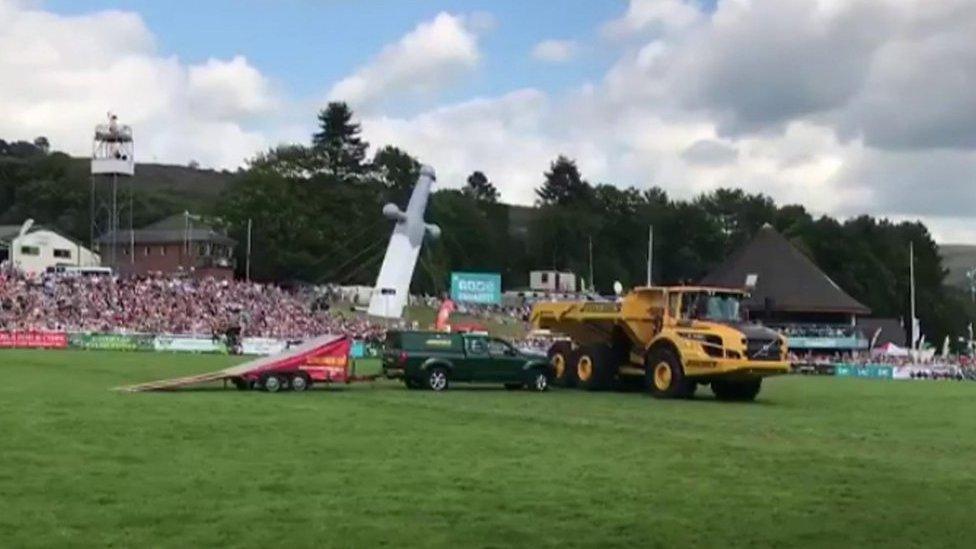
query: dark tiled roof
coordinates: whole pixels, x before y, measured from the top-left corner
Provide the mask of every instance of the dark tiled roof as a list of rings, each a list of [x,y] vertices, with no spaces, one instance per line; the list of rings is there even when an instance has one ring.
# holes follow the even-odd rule
[[[209,224],[192,217],[188,219],[185,214],[176,214],[151,224],[143,228],[132,231],[132,237],[137,244],[183,242],[187,239],[191,242],[211,242],[230,246],[237,244],[235,240],[216,230]],[[117,242],[130,242],[130,231],[126,229],[118,232]],[[112,233],[108,232],[98,238],[98,243],[107,244],[112,243]]]
[[[232,246],[236,244],[235,240],[215,231],[207,229],[194,229],[188,231],[171,229],[139,229],[132,231],[132,239],[137,244],[170,243],[181,243],[187,240],[191,242],[210,242]],[[130,230],[120,230],[118,233],[117,242],[126,243],[130,241]],[[112,233],[108,232],[97,239],[100,244],[110,244],[112,240]]]
[[[0,225],[0,242],[5,242],[9,243],[11,241],[16,237],[20,230],[21,225]]]
[[[772,227],[767,224],[759,230],[751,241],[741,248],[701,281],[703,285],[743,288],[748,274],[758,274],[757,283],[748,302],[750,308],[757,310],[765,308],[767,299],[771,299],[771,310],[785,312],[831,312],[864,315],[870,314],[870,309],[851,297],[838,286],[806,256],[798,250]]]
[[[883,345],[890,342],[900,347],[905,347],[907,344],[906,332],[900,320],[895,318],[859,318],[857,321],[857,328],[870,340],[878,329],[881,329],[876,345]]]

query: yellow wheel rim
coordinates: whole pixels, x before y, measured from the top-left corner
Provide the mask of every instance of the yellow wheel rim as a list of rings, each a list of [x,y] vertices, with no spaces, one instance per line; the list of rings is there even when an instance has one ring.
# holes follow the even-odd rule
[[[584,355],[580,357],[577,366],[577,372],[579,380],[583,381],[587,381],[591,378],[593,371],[593,364],[591,358],[588,356]]]
[[[666,390],[670,387],[672,379],[672,373],[671,366],[666,362],[662,362],[654,367],[654,379],[655,387],[659,390]]]
[[[557,379],[562,379],[565,372],[565,360],[564,356],[560,353],[555,353],[552,358],[552,363],[554,371],[554,374]]]

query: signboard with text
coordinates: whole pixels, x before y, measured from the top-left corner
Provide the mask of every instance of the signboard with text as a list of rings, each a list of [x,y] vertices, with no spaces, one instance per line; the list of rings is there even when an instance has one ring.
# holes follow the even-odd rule
[[[452,272],[451,277],[451,299],[457,302],[466,303],[489,304],[499,304],[501,300],[501,276],[497,273],[482,273]]]

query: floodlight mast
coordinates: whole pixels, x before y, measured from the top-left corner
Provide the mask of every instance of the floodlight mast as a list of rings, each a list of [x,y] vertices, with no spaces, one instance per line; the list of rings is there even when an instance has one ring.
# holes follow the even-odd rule
[[[119,224],[118,185],[118,176],[129,177],[129,197],[128,213],[130,261],[134,263],[133,204],[133,192],[131,178],[134,174],[134,141],[131,126],[118,124],[118,116],[109,111],[107,123],[96,125],[93,140],[91,163],[90,220],[90,241],[91,249],[98,249],[96,239],[104,235],[109,235],[111,250],[110,254],[112,267],[118,271],[118,260],[117,256]],[[110,178],[111,186],[110,198],[99,198],[97,181],[106,177]],[[108,222],[101,222],[103,210]]]

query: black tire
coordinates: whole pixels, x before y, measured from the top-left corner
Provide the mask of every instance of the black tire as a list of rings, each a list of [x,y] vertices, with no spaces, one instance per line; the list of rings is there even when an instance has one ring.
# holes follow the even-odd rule
[[[561,341],[553,344],[547,353],[552,369],[552,380],[553,384],[563,387],[574,387],[576,383],[574,363],[575,365],[575,354],[570,343],[565,341]]]
[[[680,360],[670,349],[659,347],[650,351],[645,360],[645,381],[653,397],[665,399],[682,398],[695,390],[688,387],[696,382],[686,379]]]
[[[246,380],[245,378],[235,377],[230,379],[237,390],[241,391],[245,391],[249,390],[253,388],[253,383]]]
[[[404,378],[404,382],[407,388],[412,390],[423,389],[423,384],[415,379],[409,378]]]
[[[296,392],[303,392],[311,388],[312,383],[309,377],[304,373],[297,373],[291,377],[290,384],[291,389]]]
[[[549,372],[541,368],[536,368],[529,371],[529,380],[525,386],[530,390],[536,392],[544,392],[548,390],[550,376]]]
[[[510,391],[519,390],[523,388],[523,384],[521,383],[505,383],[504,386],[505,389]]]
[[[286,386],[286,380],[282,377],[276,374],[264,374],[261,385],[266,392],[275,393],[282,391]]]
[[[762,379],[757,377],[757,379],[741,380],[716,380],[711,383],[712,390],[717,400],[728,401],[749,402],[754,401],[761,389]]]
[[[433,367],[428,370],[425,382],[426,388],[433,391],[438,392],[446,391],[449,386],[449,378],[447,369],[442,367]]]
[[[615,359],[615,355],[607,345],[589,345],[580,349],[576,356],[576,377],[579,387],[588,390],[603,390],[610,387],[616,374],[617,365]]]

